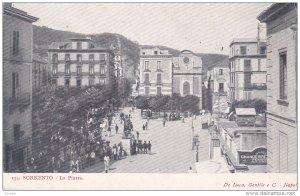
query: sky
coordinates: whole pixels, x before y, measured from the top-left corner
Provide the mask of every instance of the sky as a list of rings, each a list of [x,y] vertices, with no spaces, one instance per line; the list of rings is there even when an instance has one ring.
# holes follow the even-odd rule
[[[228,55],[230,42],[235,38],[257,38],[258,21],[256,18],[261,12],[271,5],[270,3],[13,3],[13,6],[27,12],[29,14],[39,18],[35,25],[44,26],[55,29],[87,34],[91,34],[107,32],[121,34],[133,41],[136,41],[141,44],[154,45],[162,45],[171,47],[180,50],[191,50],[198,53],[216,53]],[[261,28],[261,35],[265,36],[265,28]]]

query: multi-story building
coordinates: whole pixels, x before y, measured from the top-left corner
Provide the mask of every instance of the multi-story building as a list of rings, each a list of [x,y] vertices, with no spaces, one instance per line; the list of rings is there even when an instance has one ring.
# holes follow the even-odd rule
[[[158,47],[145,47],[141,49],[140,60],[140,77],[139,94],[148,96],[167,95],[172,95],[173,93],[177,93],[183,96],[190,95],[194,95],[200,97],[199,105],[202,109],[202,58],[192,52],[188,50],[181,51],[178,55],[174,55],[170,54],[168,50],[162,49]]]
[[[108,49],[98,47],[94,44],[90,38],[73,38],[66,42],[53,42],[49,47],[48,54],[52,67],[51,69],[52,85],[63,86],[68,87],[75,86],[79,87],[83,86],[104,85],[111,85],[113,81],[114,75],[115,70],[113,61],[114,57],[113,53]]]
[[[37,21],[39,19],[32,16],[21,10],[14,8],[11,4],[7,3],[3,5],[3,138],[4,148],[3,165],[4,171],[11,171],[15,172],[23,170],[28,159],[31,155],[32,122],[32,60],[33,38],[32,23]]]
[[[225,60],[219,61],[209,67],[207,73],[207,77],[209,81],[210,85],[209,94],[210,92],[211,96],[206,96],[211,98],[211,101],[208,102],[212,103],[212,111],[218,113],[226,113],[227,111],[229,99],[229,76],[230,71],[228,66],[229,62],[228,59],[223,59]]]
[[[37,54],[33,54],[33,58],[32,77],[32,86],[33,90],[37,89],[41,87],[46,86],[49,84],[50,84],[50,65],[46,59],[42,57]]]
[[[172,95],[172,56],[168,50],[163,50],[157,47],[151,48],[145,47],[141,49],[140,60],[140,75],[139,80],[140,78],[139,93],[141,95],[151,96],[160,95]]]
[[[256,98],[266,100],[266,43],[264,40],[250,39],[234,39],[230,45],[230,56],[229,60],[230,76],[230,102],[236,101],[245,100]]]
[[[259,21],[266,23],[267,27],[267,88],[267,103],[268,105],[266,114],[267,118],[267,132],[268,166],[267,168],[269,173],[297,173],[297,154],[298,149],[297,142],[297,88],[297,72],[298,74],[297,55],[298,52],[297,47],[297,3],[275,3],[266,10],[261,13],[258,17]]]
[[[173,57],[173,93],[178,93],[183,96],[190,95],[194,95],[198,97],[199,97],[199,107],[202,108],[202,58],[191,51],[187,50],[184,50],[180,52],[179,56]]]

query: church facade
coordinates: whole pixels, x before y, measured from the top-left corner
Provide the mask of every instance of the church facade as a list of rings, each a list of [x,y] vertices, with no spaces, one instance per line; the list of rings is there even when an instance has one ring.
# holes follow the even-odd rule
[[[196,54],[189,50],[184,50],[177,54],[170,54],[168,50],[157,47],[153,48],[141,48],[140,67],[140,86],[139,95],[153,96],[166,95],[171,95],[175,93],[179,94],[182,96],[193,95],[199,97],[200,102],[199,103],[200,107],[202,104],[202,58]]]

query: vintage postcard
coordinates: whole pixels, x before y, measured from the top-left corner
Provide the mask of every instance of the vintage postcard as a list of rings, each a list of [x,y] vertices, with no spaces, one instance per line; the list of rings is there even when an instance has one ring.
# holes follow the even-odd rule
[[[6,2],[2,4],[3,102],[3,161],[3,191],[36,190],[225,190],[261,191],[257,194],[269,194],[273,190],[287,195],[294,195],[298,187],[298,112],[298,63],[298,12],[297,3],[126,3],[37,3]]]

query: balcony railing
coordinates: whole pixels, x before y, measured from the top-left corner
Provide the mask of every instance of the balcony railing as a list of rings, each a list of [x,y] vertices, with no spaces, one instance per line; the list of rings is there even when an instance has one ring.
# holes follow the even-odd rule
[[[266,90],[267,89],[267,85],[264,83],[253,83],[251,84],[247,84],[245,87],[245,89],[250,90]]]

